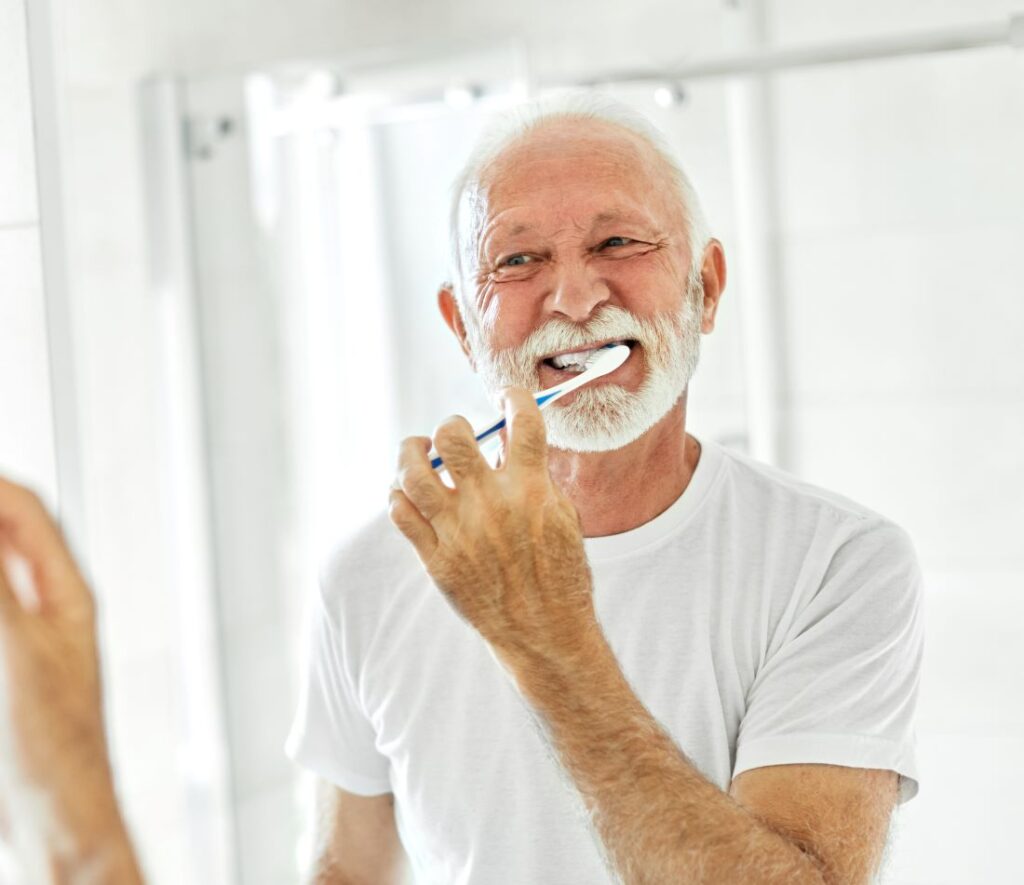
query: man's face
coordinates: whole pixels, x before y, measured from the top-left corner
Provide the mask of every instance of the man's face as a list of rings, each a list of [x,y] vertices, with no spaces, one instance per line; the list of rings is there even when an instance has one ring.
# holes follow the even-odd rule
[[[564,366],[560,354],[585,351],[611,341],[627,341],[632,352],[622,367],[554,404],[545,415],[551,445],[574,451],[601,451],[622,447],[648,430],[679,400],[696,366],[700,343],[701,301],[699,265],[692,272],[685,227],[675,190],[659,158],[644,142],[615,127],[563,121],[546,125],[498,157],[463,207],[463,232],[472,249],[463,256],[465,290],[474,302],[464,310],[470,347],[478,370],[491,393],[511,385],[537,390],[554,386],[578,374],[577,366]]]

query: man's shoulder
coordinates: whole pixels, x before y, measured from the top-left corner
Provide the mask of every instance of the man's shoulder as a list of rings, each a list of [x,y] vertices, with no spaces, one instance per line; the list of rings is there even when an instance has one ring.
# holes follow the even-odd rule
[[[806,480],[792,473],[754,459],[746,454],[721,447],[729,464],[733,488],[741,502],[739,508],[765,523],[765,530],[776,536],[773,527],[783,532],[787,540],[809,550],[815,548],[837,556],[872,560],[879,565],[887,561],[916,562],[916,551],[909,533],[893,519],[862,503],[836,491]]]
[[[923,595],[923,580],[916,548],[910,534],[895,520],[851,498],[740,453],[727,450],[731,487],[729,516],[741,522],[744,528],[744,551],[770,549],[777,569],[782,561],[790,564],[794,581],[776,583],[780,593],[788,587],[802,595],[806,606],[812,598],[821,598],[821,604],[838,604],[855,598],[867,610],[885,608],[894,623],[914,616]],[[877,612],[871,616],[878,622]]]
[[[757,500],[773,514],[792,517],[800,512],[812,513],[816,516],[829,515],[837,522],[851,525],[885,523],[895,525],[889,518],[862,503],[834,490],[812,482],[785,470],[755,459],[746,454],[718,444],[729,467],[729,473],[734,487],[742,496]]]

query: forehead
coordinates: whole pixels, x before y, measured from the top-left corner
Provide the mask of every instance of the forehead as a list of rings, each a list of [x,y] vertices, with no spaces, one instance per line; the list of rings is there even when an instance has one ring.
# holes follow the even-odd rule
[[[604,121],[561,120],[543,124],[506,148],[482,170],[477,189],[477,222],[487,227],[496,223],[509,231],[542,223],[543,219],[597,223],[612,215],[645,215],[666,227],[681,213],[670,170],[663,158],[639,135]]]

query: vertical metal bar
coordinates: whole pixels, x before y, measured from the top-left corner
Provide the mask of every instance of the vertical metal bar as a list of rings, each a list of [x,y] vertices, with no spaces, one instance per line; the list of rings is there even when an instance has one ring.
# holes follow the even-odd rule
[[[179,605],[179,666],[183,681],[184,714],[181,761],[184,769],[188,827],[194,882],[220,885],[237,881],[237,854],[224,716],[225,700],[220,634],[215,593],[215,557],[208,476],[210,452],[206,436],[185,151],[185,137],[180,84],[171,77],[159,77],[143,83],[139,94],[145,162],[151,283],[161,314],[165,458],[168,467],[166,489],[174,571],[170,585],[175,588]]]
[[[54,51],[55,30],[49,0],[31,0],[26,6],[29,69],[32,97],[45,311],[47,331],[59,511],[62,526],[72,545],[80,552],[87,548],[81,463],[81,446],[75,365],[75,353],[67,272],[68,257],[65,224],[65,202],[61,150],[61,109],[57,70],[57,55]]]
[[[741,330],[743,348],[749,454],[756,459],[784,468],[790,466],[789,433],[785,420],[786,385],[784,304],[779,282],[779,254],[777,192],[774,157],[772,92],[764,75],[737,77],[727,85],[729,132],[736,206]],[[763,0],[742,0],[726,7],[727,36],[737,49],[756,50],[764,45],[765,35]]]

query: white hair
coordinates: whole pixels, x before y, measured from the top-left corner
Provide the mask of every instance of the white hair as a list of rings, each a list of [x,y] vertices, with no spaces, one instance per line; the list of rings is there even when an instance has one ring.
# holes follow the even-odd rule
[[[698,265],[710,236],[706,220],[698,196],[673,149],[662,131],[640,112],[620,101],[600,93],[572,90],[556,93],[511,107],[492,116],[479,136],[467,161],[454,181],[450,212],[451,285],[460,293],[462,286],[462,249],[460,222],[463,201],[479,183],[485,168],[509,147],[546,122],[563,119],[598,121],[620,127],[642,138],[664,163],[677,190],[692,261]]]

